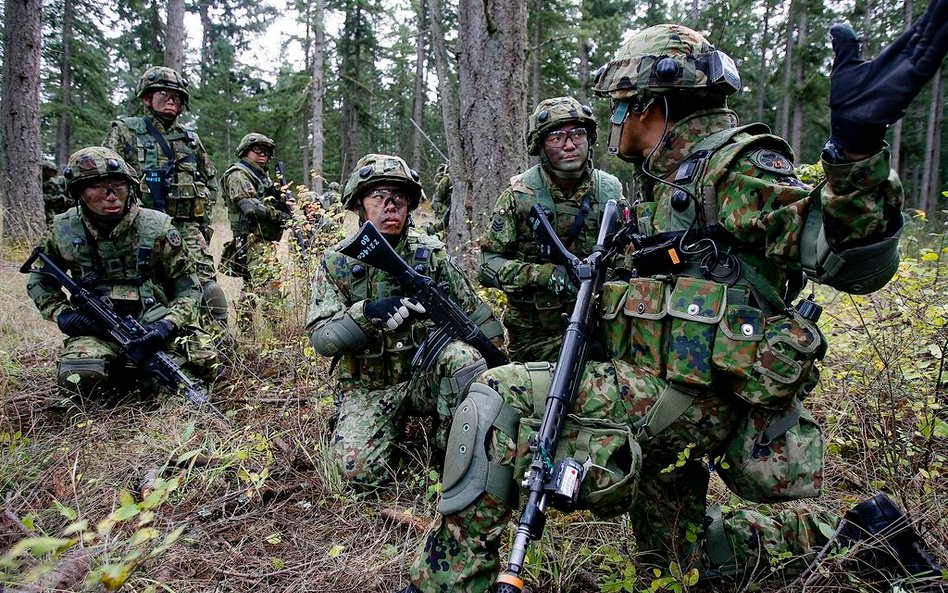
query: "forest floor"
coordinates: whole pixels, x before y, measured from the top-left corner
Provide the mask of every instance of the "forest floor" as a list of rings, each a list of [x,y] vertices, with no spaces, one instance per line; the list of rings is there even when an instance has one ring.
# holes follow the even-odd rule
[[[29,250],[6,247],[0,257],[0,582],[7,591],[261,592],[396,592],[406,585],[407,567],[435,516],[439,488],[436,456],[429,447],[425,422],[411,424],[397,480],[385,492],[360,496],[345,487],[325,453],[334,397],[328,361],[314,355],[302,328],[309,300],[308,273],[289,268],[285,310],[238,334],[236,355],[225,361],[212,400],[237,423],[228,429],[177,396],[163,396],[151,401],[125,401],[109,407],[71,403],[58,393],[53,376],[61,337],[54,324],[42,320],[25,293],[26,278],[17,271]],[[817,299],[826,308],[821,324],[831,343],[818,390],[806,403],[824,428],[827,450],[824,496],[797,504],[812,510],[841,513],[877,490],[885,490],[905,507],[937,556],[948,561],[948,377],[942,374],[948,336],[948,287],[941,244],[921,232],[907,242],[898,281],[870,297],[853,297],[820,290]],[[582,513],[552,514],[543,540],[527,560],[532,591],[590,592],[694,590],[673,574],[635,573],[635,545],[626,517],[604,522]],[[829,558],[806,580],[806,591],[885,591],[861,582],[841,568],[843,558]],[[711,497],[727,509],[760,507],[733,497],[715,477]],[[212,246],[217,253],[229,233],[220,223]],[[224,283],[233,304],[240,282],[228,278]],[[758,591],[802,590],[771,584]],[[774,559],[773,570],[792,559]]]

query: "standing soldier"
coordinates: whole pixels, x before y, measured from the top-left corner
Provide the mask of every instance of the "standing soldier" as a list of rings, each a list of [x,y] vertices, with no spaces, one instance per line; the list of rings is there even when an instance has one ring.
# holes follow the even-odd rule
[[[46,218],[47,226],[52,224],[53,217],[57,214],[63,213],[76,203],[69,196],[65,186],[65,180],[61,177],[57,175],[57,170],[56,165],[52,162],[47,160],[42,163],[42,183],[44,203],[44,209]]]
[[[263,134],[251,133],[244,136],[234,152],[238,159],[222,176],[223,193],[234,238],[230,248],[224,251],[232,251],[230,275],[242,277],[246,283],[238,308],[238,319],[247,322],[253,322],[251,317],[258,301],[273,306],[279,296],[281,278],[276,243],[281,239],[285,222],[289,216],[285,209],[278,208],[274,197],[280,194],[268,174],[268,165],[275,148],[275,142]]]
[[[528,221],[531,210],[536,203],[542,206],[567,249],[581,257],[589,254],[596,241],[601,210],[609,199],[623,200],[621,185],[617,178],[593,167],[591,152],[597,136],[597,125],[590,108],[571,97],[560,97],[540,101],[527,123],[527,146],[529,154],[540,157],[540,163],[521,174],[511,178],[511,186],[502,192],[495,205],[490,225],[480,240],[481,251],[479,277],[484,286],[501,289],[507,294],[508,306],[502,320],[508,334],[510,358],[515,361],[554,361],[562,339],[562,314],[571,310],[576,290],[563,267],[549,262],[538,253]]]
[[[434,179],[434,190],[431,204],[433,212],[439,220],[436,224],[440,224],[440,232],[446,231],[449,221],[453,187],[448,163],[443,163],[438,166]]]
[[[216,170],[197,134],[179,124],[177,119],[189,105],[188,83],[175,69],[154,65],[144,72],[137,86],[137,95],[146,110],[142,117],[126,117],[114,121],[103,144],[120,154],[142,179],[141,188],[143,205],[169,214],[183,237],[189,253],[194,259],[202,290],[203,310],[222,328],[227,324],[227,304],[225,295],[216,280],[216,269],[208,245],[212,232],[210,224],[211,211],[217,195],[218,187]]]
[[[427,373],[413,373],[412,360],[426,332],[424,307],[409,297],[400,294],[396,278],[331,249],[326,250],[312,286],[312,299],[306,328],[318,353],[335,359],[337,387],[342,398],[332,444],[333,454],[343,475],[359,487],[374,487],[391,478],[396,444],[402,439],[408,415],[434,417],[436,426],[435,444],[443,448],[451,413],[472,380],[488,366],[477,350],[464,342],[451,341]],[[371,153],[360,159],[348,180],[342,198],[346,208],[359,214],[360,223],[371,220],[402,258],[421,273],[447,287],[447,293],[491,339],[501,339],[502,328],[487,305],[478,298],[468,280],[446,253],[441,240],[411,230],[410,212],[417,208],[423,193],[417,174],[399,157]]]
[[[830,82],[831,134],[821,158],[828,182],[821,190],[810,190],[795,177],[789,145],[759,123],[741,127],[725,99],[742,88],[734,62],[695,31],[679,25],[658,25],[633,34],[597,77],[594,91],[613,100],[609,149],[638,167],[637,200],[631,223],[642,239],[629,254],[638,275],[625,282],[607,282],[602,304],[612,361],[587,363],[564,434],[574,434],[556,453],[589,458],[578,503],[604,516],[628,511],[640,559],[665,571],[676,561],[682,574],[695,567],[704,581],[733,578],[744,587],[769,574],[793,576],[826,551],[849,549],[872,570],[941,576],[904,514],[882,493],[856,505],[844,518],[790,507],[768,516],[747,509],[728,516],[706,511],[709,469],[705,459],[736,451],[744,461],[718,467],[731,490],[763,503],[819,495],[822,476],[822,441],[813,420],[799,402],[816,383],[815,365],[827,349],[816,322],[820,308],[809,299],[790,306],[800,292],[800,272],[842,291],[868,293],[886,284],[897,269],[902,193],[883,140],[887,124],[894,123],[942,62],[948,40],[941,0],[875,61],[861,61],[855,32],[842,24],[831,29],[836,56]],[[515,419],[534,416],[534,395],[547,393],[549,378],[532,366],[511,365],[488,370],[472,387],[459,409],[502,410],[513,417],[480,422],[457,415],[450,441],[467,426],[486,426],[463,448],[447,449],[441,520],[421,548],[412,569],[413,591],[484,592],[499,573],[498,549],[518,494],[518,483],[483,480],[484,474],[499,475],[496,465],[520,468],[530,431]],[[522,586],[514,571],[502,577],[513,591]]]
[[[197,309],[201,293],[194,267],[183,246],[182,237],[167,214],[140,207],[138,200],[138,177],[117,153],[102,147],[88,147],[73,153],[64,171],[68,192],[79,206],[55,217],[53,225],[43,243],[44,252],[74,279],[98,296],[107,297],[120,316],[131,315],[145,327],[146,334],[129,345],[142,358],[175,344],[173,355],[177,362],[195,374],[209,379],[216,354],[198,338],[195,328]],[[58,365],[57,383],[65,390],[88,396],[107,395],[112,388],[117,395],[138,383],[141,372],[122,363],[120,345],[103,333],[95,321],[71,306],[59,283],[45,275],[33,272],[29,277],[28,292],[44,318],[55,321],[67,338]]]

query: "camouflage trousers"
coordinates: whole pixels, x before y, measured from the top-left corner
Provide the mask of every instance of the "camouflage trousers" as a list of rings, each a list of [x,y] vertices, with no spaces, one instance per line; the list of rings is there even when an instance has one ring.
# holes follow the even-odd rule
[[[723,532],[731,550],[708,547],[705,535],[709,471],[701,456],[715,453],[726,442],[746,411],[733,397],[725,399],[708,392],[697,396],[690,407],[666,429],[651,439],[640,438],[643,460],[638,491],[628,508],[640,562],[667,571],[669,562],[698,567],[702,573],[718,568],[722,573],[751,572],[755,566],[769,573],[772,560],[789,555],[797,559],[792,569],[800,570],[808,558],[827,542],[820,525],[834,530],[839,518],[808,513],[802,510],[788,510],[770,517],[745,510],[725,519]],[[512,510],[498,497],[486,492],[458,513],[440,516],[433,531],[421,545],[410,570],[411,581],[423,592],[484,592],[499,572],[499,550]],[[630,425],[641,419],[665,388],[666,382],[621,361],[587,364],[572,415]],[[523,365],[513,364],[487,371],[479,380],[499,392],[502,397],[524,417],[536,415],[532,380]],[[521,468],[528,453],[522,438],[519,444],[496,429],[487,440],[488,458],[505,466]]]
[[[528,305],[519,305],[511,304],[505,312],[502,321],[507,333],[507,349],[510,360],[518,362],[539,361],[555,362],[563,339],[564,326],[561,317],[562,309],[539,311]]]
[[[247,260],[247,274],[237,308],[239,321],[244,322],[251,318],[254,311],[260,308],[265,315],[278,313],[281,303],[281,267],[278,256],[276,243],[259,239],[252,235],[248,235]]]
[[[444,448],[452,411],[461,396],[452,379],[457,372],[482,358],[476,349],[460,341],[453,341],[448,344],[430,370],[425,373],[418,373],[410,380],[381,389],[369,389],[356,387],[345,392],[339,405],[338,419],[332,439],[332,455],[344,477],[355,485],[368,488],[377,487],[393,477],[398,443],[403,440],[406,421],[409,416],[433,417],[436,425],[434,443],[440,450]]]
[[[157,386],[145,378],[141,371],[125,363],[121,358],[121,348],[117,343],[90,336],[68,337],[58,363],[58,384],[69,392],[76,392],[85,396],[94,397],[106,390],[129,390],[139,388],[156,391]],[[176,339],[173,347],[169,352],[172,358],[192,378],[203,380],[209,384],[216,374],[217,353],[210,344],[210,338],[202,331],[195,331],[188,336]]]

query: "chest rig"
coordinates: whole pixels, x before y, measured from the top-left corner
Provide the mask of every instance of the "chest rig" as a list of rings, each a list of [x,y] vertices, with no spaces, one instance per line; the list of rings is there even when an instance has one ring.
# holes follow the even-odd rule
[[[175,126],[170,133],[163,134],[145,117],[126,117],[121,120],[135,134],[142,177],[142,201],[146,207],[168,213],[178,222],[201,221],[205,217],[209,195],[205,172],[198,167],[197,154],[199,142],[195,133],[180,126]]]
[[[119,314],[142,318],[143,314],[158,307],[162,309],[169,302],[166,293],[156,280],[154,272],[154,244],[164,233],[167,219],[165,215],[147,210],[139,210],[136,218],[125,232],[113,238],[96,238],[83,222],[76,208],[55,221],[54,233],[58,248],[72,275],[80,284],[101,296],[108,296]]]

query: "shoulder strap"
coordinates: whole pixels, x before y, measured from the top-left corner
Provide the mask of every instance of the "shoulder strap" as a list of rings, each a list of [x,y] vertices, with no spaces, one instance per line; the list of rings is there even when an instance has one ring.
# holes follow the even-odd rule
[[[152,136],[161,148],[167,159],[173,163],[175,160],[175,154],[167,142],[164,137],[150,121],[144,118],[144,122],[149,134]]]
[[[543,180],[539,165],[537,165],[524,172],[521,176],[523,182],[525,186],[532,190],[534,199],[546,210],[555,213],[555,204],[553,200],[552,195]],[[514,190],[516,193],[516,186]]]

